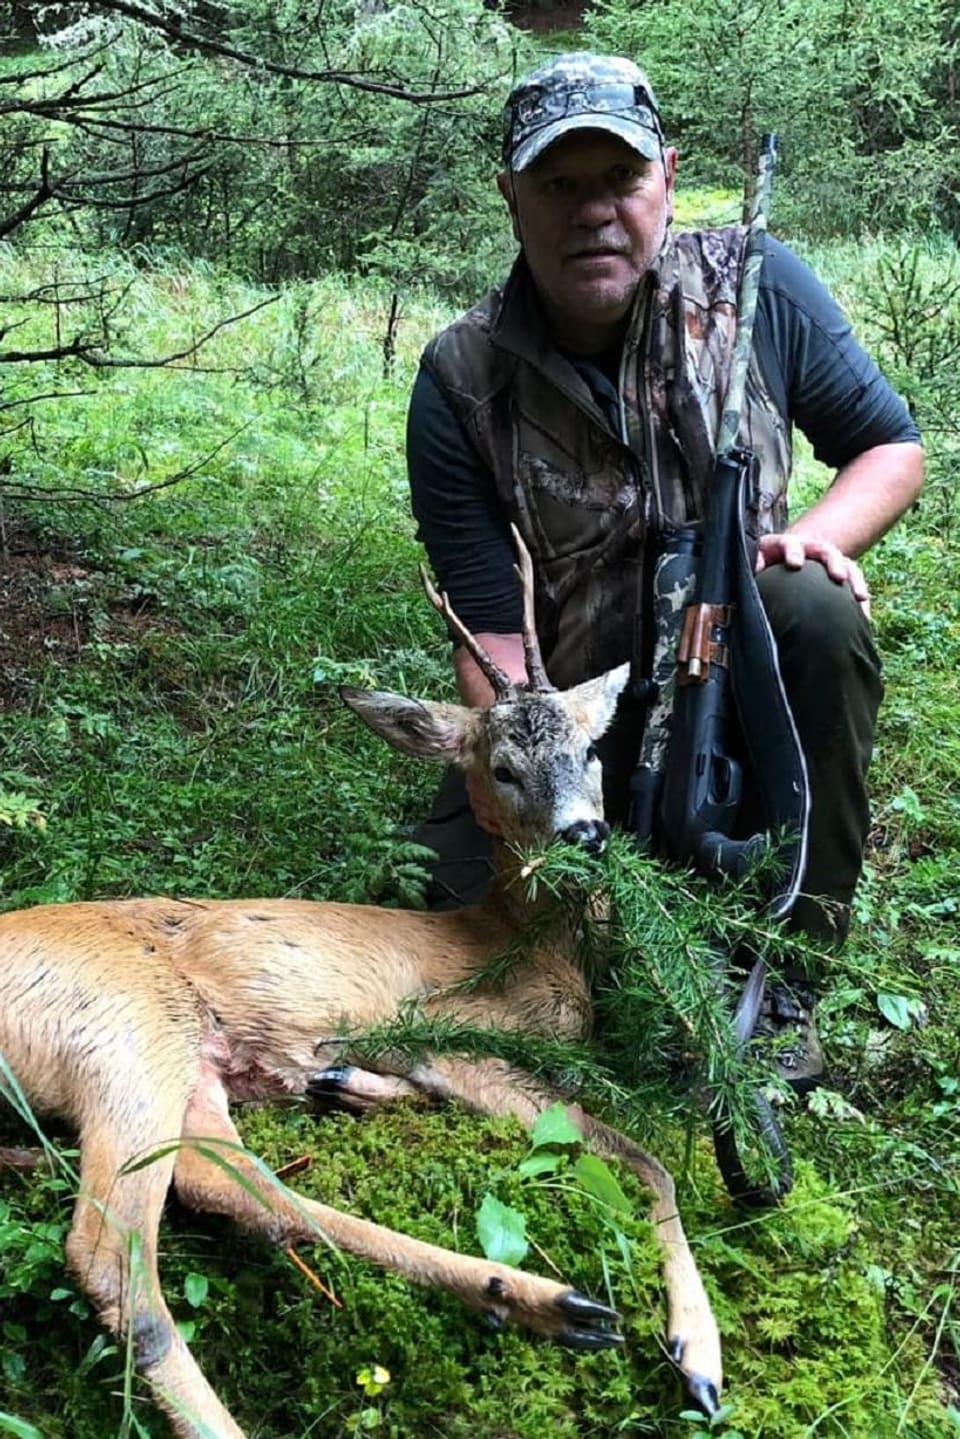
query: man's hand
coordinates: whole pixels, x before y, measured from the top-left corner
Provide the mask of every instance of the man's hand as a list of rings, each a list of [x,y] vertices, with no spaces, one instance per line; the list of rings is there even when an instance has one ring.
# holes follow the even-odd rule
[[[789,569],[800,569],[808,559],[821,564],[835,582],[848,585],[867,616],[870,612],[869,591],[856,559],[872,546],[918,497],[923,477],[923,452],[920,444],[903,442],[877,446],[859,454],[839,471],[828,491],[785,532],[761,538],[755,570],[759,573],[770,565],[783,564]]]
[[[848,584],[866,616],[870,616],[870,593],[864,576],[858,564],[830,542],[793,532],[768,534],[760,538],[755,569],[758,574],[771,565],[780,564],[791,570],[800,570],[808,560],[819,563],[824,567],[831,579],[840,584]]]
[[[471,774],[466,777],[466,789],[474,817],[482,830],[494,836],[499,836],[503,833],[498,814],[489,789],[478,776]]]

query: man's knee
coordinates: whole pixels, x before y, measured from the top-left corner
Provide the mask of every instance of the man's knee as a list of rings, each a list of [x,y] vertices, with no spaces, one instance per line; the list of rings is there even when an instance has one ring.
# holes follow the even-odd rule
[[[799,570],[791,570],[782,565],[769,566],[758,577],[758,590],[776,637],[807,639],[820,638],[827,644],[841,646],[859,638],[865,631],[869,636],[869,624],[848,585],[834,582],[820,563],[808,562]]]
[[[814,683],[817,676],[836,680],[847,674],[873,694],[878,703],[881,691],[881,665],[874,645],[870,624],[848,585],[834,582],[819,563],[808,561],[800,571],[789,570],[783,565],[770,566],[758,576],[758,588],[777,643],[785,681],[793,678],[802,683]]]

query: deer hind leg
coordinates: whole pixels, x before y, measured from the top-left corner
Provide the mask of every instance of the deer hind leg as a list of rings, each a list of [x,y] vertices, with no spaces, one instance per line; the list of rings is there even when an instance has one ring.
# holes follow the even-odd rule
[[[154,1108],[148,1124],[137,1124],[134,1144],[125,1133],[122,1142],[99,1115],[90,1116],[81,1128],[81,1185],[66,1251],[70,1268],[94,1304],[103,1323],[119,1337],[129,1341],[136,1366],[151,1389],[155,1402],[168,1416],[177,1439],[244,1439],[243,1433],[220,1403],[175,1327],[160,1287],[157,1260],[159,1222],[174,1165],[174,1154],[166,1154],[130,1172],[122,1172],[131,1161],[162,1150],[179,1136],[187,1090],[185,1086],[178,1102]],[[140,1108],[135,1101],[125,1109],[126,1120]],[[154,1097],[137,1096],[144,1106],[156,1103]]]
[[[708,1415],[718,1410],[722,1378],[721,1344],[715,1319],[677,1210],[673,1178],[661,1163],[624,1135],[586,1114],[577,1104],[566,1104],[568,1114],[581,1130],[589,1147],[601,1156],[618,1158],[629,1166],[655,1198],[649,1216],[663,1250],[663,1271],[668,1311],[668,1351],[679,1370],[689,1393]],[[512,1069],[499,1059],[472,1059],[456,1056],[434,1056],[409,1069],[407,1078],[432,1098],[458,1101],[480,1113],[513,1115],[528,1128],[542,1111],[562,1098],[528,1075]]]
[[[594,1350],[623,1342],[609,1327],[617,1317],[613,1311],[554,1281],[426,1243],[294,1193],[245,1151],[227,1110],[227,1095],[212,1066],[204,1066],[203,1080],[190,1102],[184,1127],[185,1146],[178,1152],[173,1179],[182,1202],[198,1209],[226,1215],[283,1247],[326,1242],[424,1285],[438,1287],[457,1296],[466,1306],[532,1329],[574,1347]],[[217,1150],[221,1162],[210,1156]]]

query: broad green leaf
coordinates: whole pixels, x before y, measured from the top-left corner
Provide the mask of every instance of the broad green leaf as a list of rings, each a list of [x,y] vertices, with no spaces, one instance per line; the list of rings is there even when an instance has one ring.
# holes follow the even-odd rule
[[[558,1102],[540,1114],[533,1127],[532,1135],[534,1149],[550,1145],[565,1146],[581,1143],[583,1138],[581,1131],[570,1118],[565,1107]]]
[[[511,1265],[518,1265],[524,1258],[529,1248],[526,1237],[526,1220],[522,1214],[504,1204],[489,1192],[484,1197],[477,1215],[477,1233],[485,1256],[489,1259]]]
[[[564,1155],[546,1150],[537,1150],[519,1163],[517,1167],[519,1173],[524,1177],[533,1177],[548,1173],[555,1173],[560,1164],[564,1162]]]
[[[582,1188],[613,1210],[623,1213],[631,1213],[632,1207],[614,1175],[605,1162],[596,1155],[586,1153],[579,1157],[574,1167],[574,1176]]]
[[[911,1015],[910,1000],[904,995],[880,992],[877,996],[877,1005],[882,1015],[893,1025],[899,1029],[906,1030],[910,1028],[911,1022]]]
[[[12,1435],[17,1439],[44,1439],[41,1431],[31,1424],[14,1416],[0,1412],[0,1433]]]
[[[207,1277],[203,1274],[196,1272],[191,1272],[186,1275],[184,1282],[184,1294],[189,1304],[195,1308],[201,1307],[208,1297],[209,1285]]]

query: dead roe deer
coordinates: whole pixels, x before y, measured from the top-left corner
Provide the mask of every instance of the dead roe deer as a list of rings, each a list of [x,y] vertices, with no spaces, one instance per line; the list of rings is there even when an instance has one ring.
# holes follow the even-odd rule
[[[75,1125],[81,1149],[80,1185],[67,1250],[69,1266],[109,1330],[131,1338],[137,1366],[179,1439],[242,1439],[242,1432],[211,1388],[173,1323],[158,1276],[158,1225],[171,1181],[185,1206],[226,1215],[283,1247],[326,1241],[418,1282],[451,1291],[470,1307],[588,1350],[619,1342],[613,1311],[550,1279],[431,1245],[298,1196],[245,1153],[228,1111],[230,1101],[306,1094],[333,1071],[350,1076],[356,1100],[414,1092],[458,1101],[483,1114],[512,1114],[529,1126],[558,1096],[497,1059],[428,1055],[392,1073],[340,1070],[344,1036],[390,1020],[413,1001],[428,1016],[579,1039],[590,1029],[591,1001],[572,941],[541,944],[512,966],[505,982],[468,984],[514,941],[525,910],[514,845],[548,842],[558,835],[599,845],[607,832],[602,812],[601,767],[592,745],[607,726],[627,677],[626,665],[560,694],[548,686],[536,644],[528,569],[525,594],[529,684],[516,688],[476,646],[496,695],[489,710],[416,700],[385,692],[343,691],[343,699],[377,733],[406,754],[444,759],[489,781],[502,823],[493,889],[482,905],[437,914],[294,900],[181,901],[161,898],[41,906],[0,916],[0,1050],[33,1108]],[[672,1178],[659,1163],[625,1137],[568,1104],[590,1148],[628,1163],[654,1196],[651,1219],[662,1244],[668,1307],[668,1348],[692,1396],[710,1413],[718,1406],[722,1375],[718,1330],[676,1210]],[[466,644],[477,645],[435,593],[430,595]]]

